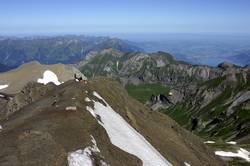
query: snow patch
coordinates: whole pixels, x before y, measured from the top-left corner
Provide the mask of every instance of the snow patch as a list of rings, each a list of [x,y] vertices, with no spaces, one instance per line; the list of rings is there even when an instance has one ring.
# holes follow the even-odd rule
[[[225,143],[228,143],[226,144],[236,145],[238,143],[234,141],[230,141]]]
[[[3,128],[0,124],[0,132]]]
[[[140,159],[142,160],[144,166],[160,166],[173,165],[167,161],[147,140],[132,127],[117,113],[110,107],[107,103],[97,92],[93,92],[93,95],[102,100],[108,106],[104,106],[102,103],[94,101],[94,111],[91,107],[87,108],[87,110],[93,112],[91,113],[94,117],[99,116],[100,116],[102,123],[98,122],[105,128],[111,141],[114,145],[127,152],[136,156]]]
[[[215,154],[219,156],[226,157],[236,157],[244,159],[248,162],[250,162],[250,152],[249,152],[246,150],[242,148],[240,148],[237,152],[237,153],[232,152],[220,151],[215,151]]]
[[[91,101],[87,96],[85,99],[86,102],[91,102]]]
[[[7,88],[9,85],[0,85],[0,90]]]
[[[75,106],[70,106],[66,107],[66,110],[71,110],[76,111],[77,109],[77,107]]]
[[[108,105],[105,101],[98,93],[94,91],[93,94],[93,95],[101,100],[102,100]]]
[[[58,80],[58,78],[56,74],[49,70],[46,70],[43,74],[43,78],[39,78],[37,81],[37,82],[45,85],[51,82],[52,82],[56,85],[60,85],[61,84]]]
[[[185,162],[184,161],[184,165],[187,166],[191,166],[189,163]]]
[[[87,106],[86,109],[86,110],[90,112],[93,117],[97,119],[97,114],[95,112],[91,107]]]
[[[84,150],[81,150],[81,149],[74,152],[69,153],[67,158],[69,166],[93,166],[94,164],[91,158],[91,157],[93,154],[94,153],[100,153],[100,151],[97,145],[96,141],[92,135],[91,136],[91,141],[93,145],[91,146],[86,147]],[[108,166],[108,164],[102,160],[100,162],[102,166]]]
[[[214,141],[205,141],[204,144],[214,144],[216,142]]]
[[[67,156],[69,166],[93,166],[93,165],[92,161],[90,157],[89,150],[87,147],[86,149],[82,150],[78,150],[69,154],[68,157]]]

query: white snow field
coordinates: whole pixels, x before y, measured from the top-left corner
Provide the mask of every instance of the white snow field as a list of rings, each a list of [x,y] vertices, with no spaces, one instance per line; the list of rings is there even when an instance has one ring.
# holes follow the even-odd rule
[[[88,97],[84,99],[86,100],[84,101],[88,102],[92,102],[91,101]]]
[[[242,148],[240,148],[237,152],[237,153],[232,152],[220,151],[215,151],[215,154],[219,156],[226,157],[236,157],[244,159],[248,162],[250,162],[250,152]]]
[[[76,111],[77,109],[77,107],[75,106],[69,106],[65,108],[67,109],[66,110]]]
[[[0,90],[4,89],[8,87],[8,85],[0,85]]]
[[[69,153],[67,158],[69,166],[93,166],[93,162],[92,161],[91,156],[93,152],[96,153],[100,153],[100,151],[95,140],[93,136],[91,134],[91,142],[94,144],[91,146],[87,147],[83,150],[81,150],[81,149],[74,152]],[[107,164],[103,161],[101,161],[102,166],[107,166]]]
[[[99,102],[95,101],[92,100],[94,104],[94,109],[90,108],[92,107],[87,107],[87,110],[96,118],[98,114],[101,118],[101,122],[99,122],[105,129],[107,132],[112,144],[127,152],[136,156],[140,159],[142,160],[144,166],[162,166],[173,165],[165,159],[147,140],[132,127],[117,113],[112,109],[109,105],[97,92],[93,92],[94,97],[95,96],[104,102],[108,106],[106,106]]]
[[[37,81],[37,82],[45,85],[51,82],[52,82],[56,85],[60,85],[62,83],[60,83],[56,74],[49,70],[46,70],[43,74],[43,78],[39,78]]]
[[[205,141],[204,144],[214,144],[216,142],[212,141]]]
[[[236,145],[238,143],[234,141],[230,141],[225,143],[228,143],[226,144]]]
[[[191,166],[189,163],[185,162],[184,161],[184,165],[187,166]]]

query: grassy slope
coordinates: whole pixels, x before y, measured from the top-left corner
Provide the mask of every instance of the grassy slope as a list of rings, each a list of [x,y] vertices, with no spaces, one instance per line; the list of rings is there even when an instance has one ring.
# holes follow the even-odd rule
[[[157,83],[151,83],[153,84],[148,83],[147,84],[135,85],[126,85],[126,87],[125,87],[130,96],[131,96],[141,102],[144,103],[150,99],[151,95],[157,95],[162,94],[167,95],[169,91],[169,88],[162,85],[163,84]]]
[[[206,139],[219,141],[219,145],[217,142],[214,146],[214,149],[221,149],[230,150],[230,146],[223,141],[233,135],[233,134],[241,124],[247,124],[250,120],[250,115],[249,110],[247,110],[241,105],[235,108],[235,112],[232,116],[228,117],[225,116],[226,111],[230,104],[230,103],[226,104],[229,99],[234,96],[239,92],[243,90],[249,90],[250,86],[249,85],[249,81],[243,84],[242,75],[237,75],[238,83],[237,85],[232,87],[230,86],[226,87],[224,91],[217,97],[213,100],[205,107],[201,109],[196,110],[189,108],[183,103],[179,103],[174,106],[170,107],[166,110],[159,110],[169,116],[182,126],[189,130],[191,129],[191,125],[190,116],[197,112],[198,117],[201,119],[199,127],[194,133]],[[131,85],[125,86],[129,94],[136,99],[144,103],[147,101],[151,94],[155,94],[163,92],[162,88],[160,84],[146,84],[137,86]],[[212,89],[220,85],[227,77],[220,77],[206,82],[201,85],[206,87],[208,89]],[[229,162],[229,165],[248,165],[241,159],[236,158]],[[223,120],[216,125],[212,123],[205,127],[201,125],[206,123],[210,121],[215,117]],[[243,136],[249,133],[250,129],[245,129],[237,137]],[[250,145],[245,143],[238,146],[249,149]],[[237,120],[234,120],[236,116]]]

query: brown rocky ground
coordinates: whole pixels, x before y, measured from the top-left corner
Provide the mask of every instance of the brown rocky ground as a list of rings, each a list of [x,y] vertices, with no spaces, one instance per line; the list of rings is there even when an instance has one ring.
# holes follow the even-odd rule
[[[98,92],[116,112],[120,114],[123,118],[141,134],[169,161],[174,165],[182,165],[186,162],[192,165],[216,165],[220,166],[225,164],[208,149],[199,138],[183,129],[176,123],[168,117],[158,112],[154,112],[130,97],[120,84],[108,78],[100,78],[89,81],[87,85],[80,82],[69,81],[59,86],[48,85],[46,86],[34,83],[28,86],[29,90],[28,96],[32,99],[28,102],[22,99],[27,95],[23,96],[22,92],[17,95],[10,104],[5,105],[0,112],[2,112],[0,120],[3,129],[0,133],[0,165],[68,165],[67,158],[68,153],[91,145],[91,134],[95,139],[100,152],[93,155],[92,158],[95,165],[101,165],[100,157],[107,163],[114,166],[121,165],[127,166],[142,165],[142,162],[135,156],[123,151],[112,144],[105,130],[90,113],[86,110],[86,106],[93,107],[93,103],[83,100],[87,97],[94,100],[93,91]],[[69,106],[76,106],[77,110],[65,110]],[[16,105],[18,109],[14,109],[13,105]],[[10,110],[12,113],[8,114]],[[27,90],[23,92],[27,93]]]
[[[43,75],[44,71],[49,70],[53,72],[57,75],[59,81],[61,82],[65,82],[71,79],[74,79],[74,75],[75,73],[79,76],[80,76],[84,77],[79,70],[72,66],[62,64],[46,65],[40,64],[39,62],[33,61],[34,62],[27,63],[17,68],[7,72],[1,73],[0,74],[0,85],[9,85],[9,87],[5,89],[2,89],[0,92],[10,93],[14,94],[20,92],[20,91],[28,82],[32,81],[37,82],[38,78],[43,78]]]

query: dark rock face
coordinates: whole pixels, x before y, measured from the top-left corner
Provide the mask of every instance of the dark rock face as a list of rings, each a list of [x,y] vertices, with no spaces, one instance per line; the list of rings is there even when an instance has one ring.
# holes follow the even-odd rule
[[[162,94],[158,95],[159,96],[152,95],[150,101],[153,103],[161,102],[166,103],[171,103],[167,96],[166,96]]]
[[[198,118],[194,117],[191,117],[191,121],[192,125],[191,129],[192,131],[195,130],[198,124]]]

